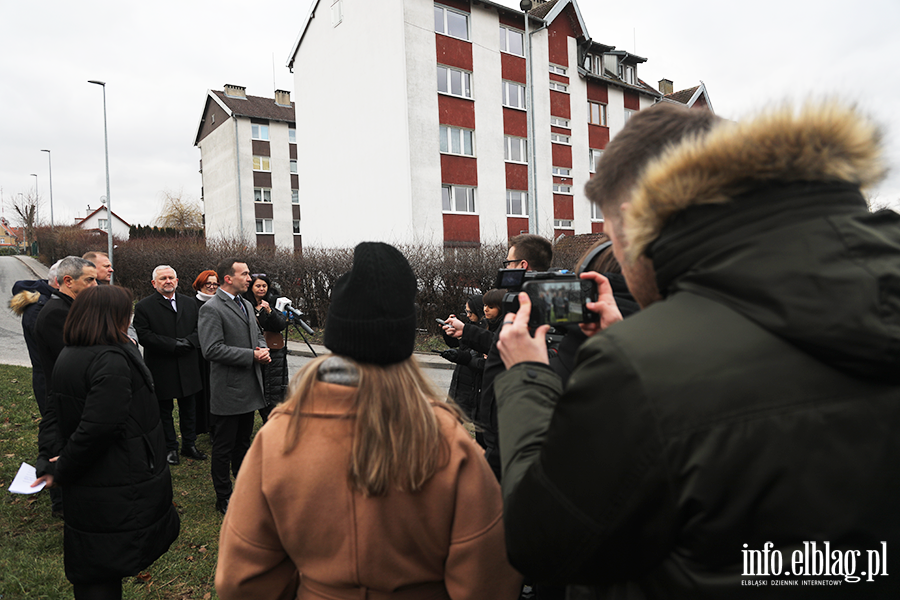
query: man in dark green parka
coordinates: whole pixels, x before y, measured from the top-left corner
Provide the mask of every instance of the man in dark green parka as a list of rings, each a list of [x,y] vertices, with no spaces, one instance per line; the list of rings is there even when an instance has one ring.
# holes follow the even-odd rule
[[[585,193],[600,207],[629,287],[644,310],[620,322],[608,285],[599,276],[601,324],[582,348],[566,388],[547,366],[542,330],[529,337],[527,296],[518,315],[507,315],[499,346],[508,371],[497,379],[506,535],[510,560],[527,578],[572,584],[569,598],[900,598],[900,216],[889,210],[870,213],[860,191],[884,176],[879,129],[856,110],[826,102],[796,111],[784,108],[738,124],[664,103],[638,113],[609,145]]]

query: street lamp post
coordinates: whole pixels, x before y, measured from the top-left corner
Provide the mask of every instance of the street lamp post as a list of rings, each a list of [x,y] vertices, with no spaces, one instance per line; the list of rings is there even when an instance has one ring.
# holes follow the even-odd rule
[[[39,215],[38,208],[39,204],[38,187],[38,175],[33,173],[29,175],[35,177],[35,184],[34,207],[34,216],[32,224],[32,231],[36,233],[36,229],[38,225],[39,221]],[[34,253],[32,247],[32,255]],[[32,239],[32,244],[34,241]]]
[[[88,83],[99,85],[103,88],[104,129],[104,134],[105,152],[107,200],[106,204],[107,212],[108,256],[111,266],[113,266],[113,249],[112,226],[112,216],[110,191],[109,168],[108,136],[107,125],[107,111],[106,107],[105,82],[94,80],[89,80]],[[113,284],[113,270],[110,273],[110,284]]]
[[[48,153],[49,184],[51,220],[51,231],[55,230],[54,229],[53,203],[52,196],[52,170],[51,151],[47,149],[43,149],[40,151]]]

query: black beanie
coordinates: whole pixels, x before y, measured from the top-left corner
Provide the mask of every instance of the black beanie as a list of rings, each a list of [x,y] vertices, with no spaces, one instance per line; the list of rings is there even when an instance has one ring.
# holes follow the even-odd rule
[[[416,331],[415,297],[416,293],[416,278],[406,258],[395,247],[379,242],[362,242],[355,248],[352,269],[337,280],[333,289],[325,327],[324,345],[333,352],[361,362],[385,365],[401,362],[412,355]]]

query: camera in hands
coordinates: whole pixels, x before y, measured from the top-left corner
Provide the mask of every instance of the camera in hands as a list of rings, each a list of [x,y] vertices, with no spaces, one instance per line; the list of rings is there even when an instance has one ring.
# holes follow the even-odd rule
[[[581,279],[570,272],[529,272],[524,269],[499,269],[495,287],[508,289],[508,293],[504,297],[502,311],[515,313],[519,310],[518,292],[522,291],[527,293],[532,303],[529,325],[532,329],[544,324],[554,327],[599,321],[599,315],[587,309],[587,302],[596,302],[598,293],[595,281]]]

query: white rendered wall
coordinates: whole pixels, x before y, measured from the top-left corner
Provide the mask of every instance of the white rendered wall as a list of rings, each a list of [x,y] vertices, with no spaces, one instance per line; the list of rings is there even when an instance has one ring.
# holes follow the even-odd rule
[[[333,28],[330,3],[321,2],[311,20],[294,59],[296,125],[298,145],[298,167],[303,245],[307,247],[349,247],[367,239],[398,243],[415,239],[412,209],[406,75],[405,24],[402,0],[343,0],[343,21]]]
[[[440,160],[438,96],[436,88],[436,52],[433,3],[416,0],[404,0],[405,71],[407,99],[409,182],[410,195],[408,200],[413,222],[412,242],[440,245],[443,241],[443,222],[441,198],[441,164]]]
[[[274,238],[277,246],[291,250],[294,248],[293,219],[291,205],[291,180],[288,123],[270,120],[269,124],[270,164],[272,179],[272,201]],[[254,197],[252,188],[249,198],[253,201]]]
[[[80,222],[80,226],[85,229],[99,229],[106,232],[106,227],[100,227],[99,220],[108,218],[108,213],[107,209],[104,205],[96,213]],[[130,238],[130,228],[124,224],[119,218],[113,218],[112,223],[112,231],[113,237],[126,240]]]
[[[206,236],[208,240],[219,239],[240,239],[242,236],[239,222],[236,218],[238,204],[235,147],[234,119],[229,119],[199,142],[203,167],[202,179],[203,185],[203,202]],[[252,236],[244,235],[242,239],[251,240]],[[247,146],[251,145],[248,138]]]
[[[552,184],[552,148],[550,122],[551,111],[549,81],[549,39],[548,30],[544,29],[532,35],[532,56],[533,60],[532,75],[534,80],[535,154],[534,158],[538,208],[537,213],[537,233],[552,240],[554,231],[553,226],[554,206]],[[569,71],[570,77],[573,70],[570,63]]]
[[[572,166],[574,225],[576,234],[591,233],[590,204],[584,193],[584,187],[591,175],[589,167],[589,153],[590,149],[589,136],[587,90],[587,79],[578,74],[578,47],[575,39],[568,38],[569,84],[572,131],[572,152],[573,162]]]

